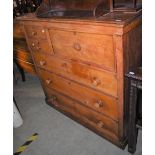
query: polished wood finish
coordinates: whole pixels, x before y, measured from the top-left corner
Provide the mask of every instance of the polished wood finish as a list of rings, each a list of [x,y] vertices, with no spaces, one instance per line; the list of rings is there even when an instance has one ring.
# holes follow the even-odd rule
[[[113,12],[105,16],[94,19],[93,17],[84,19],[78,18],[74,19],[70,18],[37,18],[33,13],[17,19],[22,22],[24,27],[26,39],[30,49],[32,57],[34,61],[37,73],[41,81],[46,97],[47,103],[90,129],[123,149],[128,139],[127,128],[128,130],[128,91],[129,93],[128,80],[123,76],[129,71],[141,65],[141,12],[133,13],[127,13]],[[36,45],[41,47],[39,50],[35,49]],[[45,33],[41,34],[44,29]]]
[[[74,99],[77,100],[83,104],[99,112],[104,114],[109,117],[113,118],[114,120],[118,120],[117,105],[117,101],[115,98],[111,97],[108,96],[101,93],[78,84],[79,83],[76,83],[61,77],[43,70],[39,69],[38,72],[39,75],[46,87],[53,89],[66,95],[69,96]]]
[[[46,33],[44,28],[40,26],[37,27],[37,28],[34,26],[25,26],[25,30],[29,38],[30,37],[35,39],[39,38],[42,39],[46,39]]]
[[[32,54],[35,60],[37,66],[44,69],[48,70],[52,70],[52,72],[65,77],[71,80],[82,83],[84,85],[86,85],[94,89],[96,89],[109,95],[117,98],[117,78],[116,73],[112,73],[108,71],[104,71],[98,68],[98,69],[91,66],[89,66],[85,64],[76,62],[77,61],[69,61],[66,59],[61,59],[58,57],[50,55],[46,55],[42,53],[37,52],[33,52]]]
[[[68,58],[73,59],[84,61],[88,63],[89,64],[93,64],[93,63],[97,65],[105,68],[105,69],[114,71],[115,69],[115,53],[113,47],[113,40],[112,36],[108,36],[95,34],[88,34],[77,32],[72,31],[68,32],[69,31],[55,30],[51,30],[50,32],[51,40],[53,44],[53,48],[56,56],[57,55],[63,56]],[[60,45],[59,41],[60,42],[62,43]]]

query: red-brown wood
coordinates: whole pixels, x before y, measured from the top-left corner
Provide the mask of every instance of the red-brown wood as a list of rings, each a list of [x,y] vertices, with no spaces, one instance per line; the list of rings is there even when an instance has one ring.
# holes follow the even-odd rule
[[[117,101],[116,99],[105,95],[92,89],[82,86],[74,82],[68,80],[56,75],[40,69],[38,71],[38,75],[39,75],[43,82],[46,87],[53,89],[74,99],[75,99],[88,107],[106,115],[107,116],[117,121],[118,120],[117,108]],[[100,101],[102,105],[100,106],[99,107]]]
[[[127,139],[127,132],[128,124],[127,120],[128,106],[128,100],[127,96],[128,88],[128,81],[124,78],[124,74],[132,70],[140,64],[141,60],[141,12],[129,13],[123,13],[114,11],[114,12],[99,18],[90,18],[82,19],[78,18],[74,19],[70,18],[37,18],[32,14],[17,19],[23,22],[25,29],[25,34],[37,72],[45,92],[47,103],[50,104],[58,110],[66,114],[70,117],[79,122],[93,131],[109,140],[120,147],[125,146],[125,142]],[[42,51],[38,51],[30,46],[35,41],[39,41],[39,45],[42,44]],[[53,95],[57,97],[57,101],[53,101]],[[31,35],[34,30],[37,32],[37,35]],[[46,33],[42,34],[42,29],[44,29]],[[105,123],[106,129],[102,128]]]
[[[96,68],[91,67],[84,64],[73,61],[69,61],[65,59],[61,59],[57,57],[49,55],[46,55],[42,53],[36,52],[32,52],[33,56],[38,67],[48,70],[53,70],[51,71],[59,75],[64,76],[69,79],[80,83],[103,92],[104,93],[117,98],[117,77],[115,73],[107,72],[107,71]],[[41,62],[45,62],[44,64]]]
[[[108,36],[95,34],[90,34],[80,33],[73,31],[74,32],[68,31],[70,32],[59,30],[50,30],[51,41],[52,41],[54,53],[57,55],[63,56],[72,59],[78,59],[86,62],[90,64],[94,63],[106,69],[111,71],[115,71],[115,59],[114,55],[115,55],[113,47],[113,40],[112,36]]]
[[[13,27],[13,56],[14,60],[19,66],[20,67],[24,70],[32,74],[36,74],[35,71],[35,70],[32,58],[26,42],[25,36],[23,28],[22,22],[18,21],[19,20],[14,20]]]

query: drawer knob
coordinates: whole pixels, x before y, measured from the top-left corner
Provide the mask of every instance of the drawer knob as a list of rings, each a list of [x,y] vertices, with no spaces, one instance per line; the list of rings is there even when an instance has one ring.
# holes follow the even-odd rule
[[[32,34],[33,36],[37,35],[37,32],[33,31]]]
[[[58,106],[57,97],[53,95],[51,99],[52,102],[54,106]]]
[[[49,79],[47,79],[46,81],[46,85],[47,83],[49,85],[52,81]]]
[[[42,29],[42,33],[45,33],[45,31],[46,30]]]
[[[101,121],[100,121],[97,123],[98,127],[103,128],[104,127],[104,123]]]
[[[98,100],[95,104],[94,106],[97,108],[99,108],[103,107],[103,102],[100,100]]]
[[[35,45],[35,43],[32,43],[33,48]]]
[[[43,66],[46,64],[46,61],[42,60],[44,61],[40,61],[40,65]]]
[[[98,86],[101,82],[98,78],[94,77],[96,78],[93,78],[93,82],[91,83],[95,86]]]
[[[81,47],[79,43],[74,43],[74,48],[75,50],[80,51],[81,49]]]

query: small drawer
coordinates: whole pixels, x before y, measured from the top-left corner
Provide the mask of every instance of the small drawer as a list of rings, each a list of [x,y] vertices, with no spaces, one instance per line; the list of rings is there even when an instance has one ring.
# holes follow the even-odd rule
[[[33,38],[46,39],[47,38],[46,33],[47,29],[46,31],[45,28],[37,26],[28,25],[24,25],[25,30],[27,35],[29,38]]]
[[[68,61],[61,59],[58,58],[54,56],[48,56],[41,53],[34,52],[36,53],[33,53],[36,64],[40,67],[61,75],[68,78],[69,79],[76,81],[82,84],[86,85],[90,87],[108,94],[112,96],[117,97],[117,77],[115,73],[108,72],[103,70],[98,70],[81,63],[79,63],[72,61]]]
[[[84,106],[74,100],[62,95],[55,91],[46,87],[44,90],[47,98],[47,102],[55,107],[60,110],[64,112],[65,112],[73,117],[77,120],[83,122],[83,123],[86,127],[87,125],[92,128],[98,131],[106,136],[106,134],[111,136],[114,137],[118,137],[118,123],[110,119],[109,118],[99,114]]]
[[[111,36],[106,35],[90,34],[78,32],[72,32],[60,30],[50,30],[50,35],[53,46],[54,52],[57,55],[65,57],[71,59],[79,60],[91,65],[95,65],[111,71],[115,71],[115,53],[113,47],[113,37]]]
[[[53,54],[53,50],[50,46],[47,40],[43,40],[33,39],[29,39],[28,43],[29,41],[29,46],[33,52],[41,52],[49,54]]]
[[[58,76],[53,73],[50,73],[41,69],[38,69],[38,73],[43,82],[45,86],[51,89],[53,89],[76,100],[80,102],[84,105],[90,108],[107,116],[117,121],[118,119],[117,104],[117,100],[114,98],[103,94],[99,92],[81,85],[77,83],[73,82],[62,77]]]

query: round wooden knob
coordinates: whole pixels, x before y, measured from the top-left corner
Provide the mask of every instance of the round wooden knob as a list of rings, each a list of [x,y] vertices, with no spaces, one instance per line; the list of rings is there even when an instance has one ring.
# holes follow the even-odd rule
[[[80,51],[81,49],[81,47],[79,43],[74,43],[74,48],[75,50]]]
[[[93,86],[97,86],[102,82],[97,78],[93,78],[93,83],[92,81]]]
[[[35,43],[32,43],[33,48],[35,45]]]
[[[40,65],[43,66],[46,64],[46,61],[42,60],[44,61],[40,61]]]
[[[37,32],[33,31],[32,34],[33,36],[37,35]]]
[[[45,30],[43,28],[41,32],[44,33],[45,33]]]
[[[97,108],[99,108],[103,107],[103,102],[100,100],[98,100],[95,104],[94,106]]]
[[[51,82],[50,78],[49,80],[48,78],[46,81],[46,85],[47,83],[49,85]]]
[[[104,127],[104,123],[101,121],[100,121],[97,123],[98,127],[103,128]]]
[[[58,106],[57,97],[53,95],[51,98],[52,103],[54,106]]]
[[[84,101],[83,103],[87,105],[89,104],[89,101]]]

